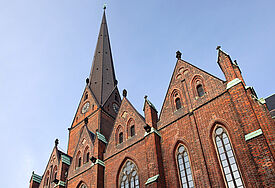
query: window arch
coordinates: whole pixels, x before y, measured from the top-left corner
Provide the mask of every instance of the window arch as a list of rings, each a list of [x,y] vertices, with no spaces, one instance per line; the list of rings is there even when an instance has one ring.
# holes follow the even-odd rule
[[[88,92],[85,93],[84,101],[88,99]]]
[[[48,187],[49,185],[49,171],[47,171],[44,182],[44,187]]]
[[[214,137],[216,148],[220,163],[225,179],[226,183],[229,188],[234,187],[243,187],[243,183],[240,172],[239,171],[235,157],[230,140],[226,131],[223,127],[219,126],[218,125],[215,129],[214,133]]]
[[[90,156],[89,147],[87,146],[84,151],[83,160],[84,163],[88,163],[89,161]]]
[[[182,145],[180,145],[177,149],[176,154],[178,169],[178,171],[181,183],[181,186],[184,187],[190,188],[195,187],[194,184],[192,175],[192,171],[188,154],[187,149]]]
[[[57,166],[55,166],[52,174],[52,180],[51,181],[55,180],[56,178],[57,180]]]
[[[196,88],[198,96],[201,97],[204,95],[204,90],[202,84],[199,84],[199,86],[198,84]]]
[[[135,121],[131,118],[130,118],[127,124],[127,138],[133,137],[135,134]]]
[[[79,151],[76,157],[76,164],[75,168],[79,168],[81,165],[82,160],[81,156],[81,152]]]
[[[198,75],[195,75],[191,82],[193,93],[196,98],[198,98],[204,96],[206,92],[205,91],[205,87],[204,82],[202,76]]]
[[[122,188],[130,188],[128,187],[135,188],[139,188],[139,182],[138,171],[137,167],[132,161],[128,160],[125,164],[120,173],[119,180],[119,187]]]
[[[123,141],[123,132],[120,132],[119,135],[119,143],[120,145]]]
[[[122,126],[120,125],[119,125],[116,131],[116,143],[117,145],[122,143],[124,139],[124,135],[123,134],[124,130]]]
[[[174,107],[174,111],[178,110],[182,108],[182,101],[181,96],[178,90],[174,90],[172,93],[171,100],[172,100],[172,104],[175,104],[173,105]]]
[[[181,108],[181,103],[180,98],[176,98],[175,100],[176,108],[177,110]]]

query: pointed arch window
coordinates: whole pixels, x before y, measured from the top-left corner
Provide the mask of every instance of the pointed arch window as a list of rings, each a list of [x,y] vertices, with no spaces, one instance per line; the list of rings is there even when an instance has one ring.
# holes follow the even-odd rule
[[[84,151],[83,160],[84,163],[88,163],[89,161],[90,154],[89,149],[89,147],[86,147]]]
[[[196,88],[197,90],[198,96],[201,97],[204,95],[204,90],[202,85],[200,83],[199,86],[198,84]]]
[[[86,92],[85,94],[84,101],[88,99],[88,93]]]
[[[119,187],[122,188],[139,188],[139,183],[138,170],[135,164],[131,161],[127,161],[125,165],[122,169],[120,173]]]
[[[244,188],[243,183],[237,164],[230,140],[227,133],[223,127],[218,126],[215,130],[214,135],[215,142],[217,151],[222,169],[226,182],[227,186],[230,188],[236,187],[240,188]]]
[[[76,157],[76,161],[75,165],[76,163],[75,168],[79,168],[81,165],[82,160],[81,156],[81,152],[78,152],[77,156]]]
[[[55,180],[57,177],[57,166],[55,166],[53,171],[52,178],[51,182]]]
[[[175,100],[176,108],[177,110],[181,108],[181,103],[180,98],[176,98]]]
[[[195,187],[194,184],[192,174],[192,172],[189,160],[188,154],[186,148],[182,145],[180,145],[177,150],[177,158],[178,168],[181,184],[182,187],[191,188]]]
[[[123,133],[121,131],[119,134],[119,143],[120,145],[123,141]]]

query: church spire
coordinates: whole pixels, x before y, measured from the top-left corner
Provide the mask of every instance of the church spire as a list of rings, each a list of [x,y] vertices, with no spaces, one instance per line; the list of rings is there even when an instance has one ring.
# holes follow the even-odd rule
[[[115,73],[113,63],[111,51],[110,42],[107,25],[105,11],[106,8],[104,6],[104,11],[103,15],[99,34],[96,49],[94,55],[93,62],[89,78],[89,86],[99,104],[103,105],[117,84],[117,81],[115,77]]]

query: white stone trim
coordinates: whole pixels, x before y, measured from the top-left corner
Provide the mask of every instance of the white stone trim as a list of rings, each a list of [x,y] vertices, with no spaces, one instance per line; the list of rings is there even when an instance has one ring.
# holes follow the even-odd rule
[[[236,85],[242,82],[239,78],[236,78],[231,81],[227,83],[227,89],[226,87],[227,90]]]
[[[245,135],[245,141],[247,141],[260,135],[263,134],[262,130],[260,129],[257,130],[252,132]]]

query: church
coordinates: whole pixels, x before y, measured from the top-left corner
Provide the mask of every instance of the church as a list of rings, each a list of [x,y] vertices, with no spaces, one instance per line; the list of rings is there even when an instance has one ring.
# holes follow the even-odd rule
[[[252,87],[246,85],[239,67],[236,61],[232,61],[229,55],[218,46],[217,48],[218,58],[217,62],[225,77],[225,81],[183,60],[180,51],[176,52],[177,61],[160,112],[156,109],[147,96],[144,97],[143,115],[139,113],[127,98],[127,91],[123,90],[122,96],[118,90],[105,13],[105,8],[102,20],[89,78],[86,79],[86,86],[84,90],[74,118],[69,129],[69,139],[66,153],[61,151],[58,147],[58,139],[56,141],[44,172],[40,175],[33,172],[30,179],[30,188],[101,188],[105,188],[182,187],[239,187],[275,187],[274,155],[274,120],[271,116],[264,99],[259,99]]]

